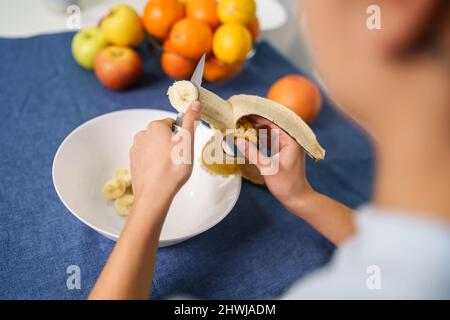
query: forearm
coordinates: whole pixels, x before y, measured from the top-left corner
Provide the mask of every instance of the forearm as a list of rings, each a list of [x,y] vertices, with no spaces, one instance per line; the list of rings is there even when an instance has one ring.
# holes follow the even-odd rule
[[[127,223],[114,249],[94,287],[88,299],[148,299],[150,293],[153,276],[160,233],[170,202],[170,200],[160,204],[145,202],[140,201],[133,208]]]
[[[352,209],[330,198],[311,189],[311,190],[300,197],[294,200],[293,204],[289,207],[290,211],[304,220],[334,244],[338,246],[354,234],[354,213]]]

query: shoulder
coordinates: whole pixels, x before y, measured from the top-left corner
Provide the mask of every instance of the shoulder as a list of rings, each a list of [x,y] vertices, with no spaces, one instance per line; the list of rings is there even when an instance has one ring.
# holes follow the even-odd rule
[[[369,207],[360,210],[357,220],[357,235],[337,250],[331,262],[324,268],[299,281],[291,289],[283,298],[290,299],[419,299],[450,298],[450,276],[448,272],[450,268],[450,231],[447,226],[412,215],[401,212],[390,212]]]

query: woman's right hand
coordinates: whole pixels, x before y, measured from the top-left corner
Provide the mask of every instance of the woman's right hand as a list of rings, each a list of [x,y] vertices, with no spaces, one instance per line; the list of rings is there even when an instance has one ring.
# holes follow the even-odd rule
[[[275,134],[279,136],[279,153],[271,156],[267,157],[257,150],[257,146],[252,143],[245,140],[238,139],[236,143],[239,149],[251,163],[255,164],[261,172],[266,168],[270,166],[275,169],[273,174],[263,175],[266,185],[271,192],[288,210],[292,211],[299,200],[314,192],[314,191],[307,180],[305,172],[305,153],[295,140],[290,137],[287,133],[280,129],[275,124],[264,118],[255,116],[250,119],[256,127],[268,129],[270,136]]]

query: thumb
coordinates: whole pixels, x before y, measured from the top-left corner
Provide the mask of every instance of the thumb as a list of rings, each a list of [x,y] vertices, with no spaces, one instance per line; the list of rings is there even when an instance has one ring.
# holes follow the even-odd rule
[[[239,150],[245,157],[247,159],[253,164],[260,170],[264,167],[269,165],[271,161],[272,160],[268,157],[267,157],[260,152],[255,144],[250,142],[247,140],[238,138],[236,141],[236,145]]]
[[[192,139],[194,138],[195,129],[196,125],[196,122],[200,120],[201,106],[200,102],[198,101],[194,101],[190,106],[184,115],[183,119],[182,128],[188,131],[191,135]]]

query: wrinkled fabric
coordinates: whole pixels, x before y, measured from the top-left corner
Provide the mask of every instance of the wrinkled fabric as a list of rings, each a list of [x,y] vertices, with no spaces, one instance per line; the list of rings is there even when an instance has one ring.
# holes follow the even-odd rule
[[[173,111],[166,97],[166,89],[173,82],[161,73],[157,59],[145,45],[138,50],[145,59],[145,75],[136,87],[121,93],[111,92],[100,85],[94,74],[79,67],[71,57],[70,44],[74,33],[63,33],[20,39],[0,39],[0,299],[82,299],[86,298],[115,244],[83,224],[68,211],[59,199],[53,187],[51,171],[54,154],[65,137],[73,130],[87,120],[105,113],[128,108],[155,108]],[[247,299],[276,297],[284,293],[295,281],[329,261],[335,247],[303,221],[288,213],[276,199],[264,188],[245,182],[236,206],[221,223],[204,233],[180,244],[159,250],[152,297],[158,299],[176,295],[184,295],[212,299]],[[312,185],[318,190],[354,208],[369,200],[373,170],[372,150],[367,140],[358,129],[330,108],[329,103],[325,100],[322,113],[312,126],[327,153],[326,160],[317,163],[307,160],[307,173]],[[256,55],[247,63],[242,73],[231,82],[204,85],[225,98],[237,93],[255,94],[264,96],[272,83],[285,74],[300,72],[268,44],[262,41],[257,47]],[[68,289],[67,282],[71,264],[80,267],[81,289]]]

